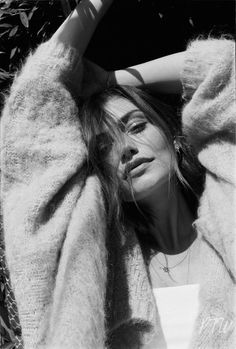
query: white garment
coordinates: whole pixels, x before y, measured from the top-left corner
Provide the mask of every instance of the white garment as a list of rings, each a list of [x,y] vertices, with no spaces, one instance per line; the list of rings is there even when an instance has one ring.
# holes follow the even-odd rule
[[[168,349],[185,349],[189,347],[191,335],[193,330],[194,322],[197,316],[199,303],[198,304],[199,284],[191,284],[193,285],[188,285],[173,287],[166,287],[153,289],[160,317],[161,323]]]

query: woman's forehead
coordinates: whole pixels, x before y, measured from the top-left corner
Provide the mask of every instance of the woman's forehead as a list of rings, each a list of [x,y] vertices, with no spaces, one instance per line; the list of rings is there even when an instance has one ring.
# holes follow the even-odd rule
[[[120,120],[127,115],[133,112],[138,111],[139,111],[138,107],[133,104],[132,102],[125,98],[117,96],[110,98],[105,104],[105,110],[112,116],[119,120]]]

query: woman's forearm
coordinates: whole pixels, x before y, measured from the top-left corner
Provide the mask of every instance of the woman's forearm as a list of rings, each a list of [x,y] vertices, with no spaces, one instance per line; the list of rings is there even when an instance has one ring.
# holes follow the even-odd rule
[[[148,62],[124,69],[111,72],[110,77],[110,84],[129,85],[139,87],[146,87],[153,92],[166,93],[181,93],[182,91],[180,76],[182,71],[183,67],[185,52],[182,52],[156,59]]]
[[[110,5],[112,4],[113,0],[82,0],[75,9],[68,17],[59,28],[52,37],[51,40],[57,41],[66,45],[76,48],[81,55],[83,55],[91,38],[96,27]]]

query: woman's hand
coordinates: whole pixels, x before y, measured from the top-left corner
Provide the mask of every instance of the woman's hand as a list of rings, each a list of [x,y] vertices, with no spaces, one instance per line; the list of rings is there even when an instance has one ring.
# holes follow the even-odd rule
[[[100,21],[114,0],[82,0],[55,33],[50,40],[63,44],[67,47],[71,47],[75,49],[82,58],[84,53],[97,26]],[[80,94],[83,96],[88,96],[106,86],[106,82],[108,74],[107,72],[95,64],[84,60],[74,76],[74,83],[79,85]]]
[[[84,58],[83,60],[82,67],[83,72],[82,73],[81,92],[81,96],[84,97],[88,97],[95,93],[100,91],[108,87],[108,82],[110,74],[110,72],[103,69],[103,68],[96,64]]]

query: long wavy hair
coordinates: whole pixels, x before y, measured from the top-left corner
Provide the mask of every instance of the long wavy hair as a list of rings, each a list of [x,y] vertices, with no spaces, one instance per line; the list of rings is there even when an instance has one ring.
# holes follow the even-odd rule
[[[150,246],[155,244],[152,238],[148,232],[148,222],[150,219],[147,212],[143,212],[135,201],[131,202],[126,202],[123,198],[122,186],[117,174],[108,160],[109,151],[113,142],[120,139],[120,131],[115,120],[108,112],[105,107],[106,102],[112,98],[121,97],[130,101],[139,109],[143,112],[148,121],[158,127],[166,141],[172,156],[173,166],[176,178],[181,187],[188,204],[194,215],[196,212],[198,197],[202,190],[202,185],[203,171],[193,151],[181,131],[181,120],[171,107],[159,100],[151,96],[142,90],[128,86],[115,86],[94,95],[82,102],[80,110],[80,116],[84,140],[88,150],[87,161],[87,175],[96,174],[101,182],[107,216],[107,222],[109,230],[116,234],[124,235],[128,227],[132,226],[136,231],[139,237],[147,241]]]

